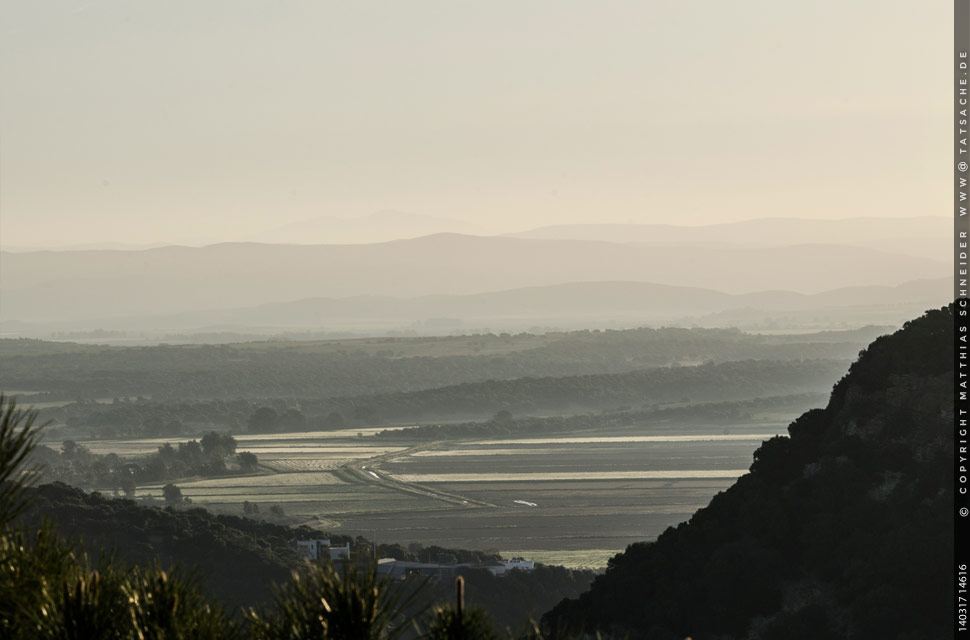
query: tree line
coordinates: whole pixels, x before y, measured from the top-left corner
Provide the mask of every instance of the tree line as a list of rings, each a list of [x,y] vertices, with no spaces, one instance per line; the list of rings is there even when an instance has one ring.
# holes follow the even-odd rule
[[[0,340],[0,388],[37,391],[36,402],[63,401],[143,396],[166,400],[300,397],[317,399],[412,391],[465,382],[528,377],[557,377],[590,374],[620,373],[632,370],[709,361],[835,359],[850,359],[880,330],[873,328],[851,332],[833,332],[795,336],[766,336],[725,329],[642,328],[618,331],[581,331],[541,336],[480,336],[470,343],[470,338],[392,339],[369,341],[296,342],[290,341],[220,345],[163,345],[148,347],[112,347],[26,340]]]
[[[667,367],[612,374],[482,381],[408,392],[325,399],[300,398],[251,400],[179,402],[123,398],[109,404],[77,403],[43,411],[44,418],[54,418],[83,434],[101,438],[152,437],[183,434],[200,428],[223,427],[235,433],[258,433],[347,428],[445,420],[486,420],[502,409],[518,414],[569,414],[605,411],[631,411],[662,404],[709,403],[827,391],[846,369],[848,362],[831,360],[783,361],[751,360],[684,367]]]

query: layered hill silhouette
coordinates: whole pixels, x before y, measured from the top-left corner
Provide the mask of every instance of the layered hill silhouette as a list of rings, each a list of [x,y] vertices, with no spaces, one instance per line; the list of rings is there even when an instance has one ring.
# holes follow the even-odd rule
[[[139,324],[161,324],[169,328],[221,327],[226,328],[299,327],[337,326],[382,321],[387,325],[423,324],[432,328],[452,328],[464,325],[502,327],[516,324],[540,323],[587,324],[606,321],[653,322],[714,314],[745,313],[764,316],[766,312],[826,311],[837,314],[852,309],[882,307],[908,318],[926,307],[947,299],[953,284],[949,278],[908,282],[895,286],[850,287],[809,295],[788,291],[768,291],[735,295],[704,288],[680,287],[642,282],[587,282],[524,288],[469,295],[441,295],[400,298],[385,296],[358,296],[346,298],[315,298],[230,309],[217,309],[134,319]],[[111,320],[104,319],[98,326],[111,326]]]
[[[943,261],[837,244],[801,244],[784,247],[722,247],[646,246],[582,240],[544,240],[440,234],[409,240],[363,245],[295,245],[221,244],[201,248],[169,247],[139,251],[83,251],[3,253],[0,274],[0,320],[36,322],[179,313],[204,309],[242,307],[319,297],[456,295],[570,283],[633,281],[713,290],[736,295],[754,291],[784,290],[810,294],[851,286],[893,286],[919,279],[945,278],[950,267]]]
[[[383,210],[361,217],[346,218],[334,216],[320,216],[288,223],[262,232],[258,238],[252,238],[252,241],[279,244],[350,244],[393,241],[397,239],[418,237],[436,233],[478,233],[482,230],[476,225],[459,220],[392,210]]]
[[[611,559],[608,570],[579,599],[563,601],[543,618],[550,625],[652,640],[755,638],[762,640],[860,638],[939,638],[952,636],[950,568],[953,548],[952,435],[952,363],[953,307],[928,312],[894,334],[874,340],[834,388],[827,407],[807,412],[789,426],[789,436],[770,439],[755,453],[750,472],[684,523],[663,533],[655,542],[638,543]]]

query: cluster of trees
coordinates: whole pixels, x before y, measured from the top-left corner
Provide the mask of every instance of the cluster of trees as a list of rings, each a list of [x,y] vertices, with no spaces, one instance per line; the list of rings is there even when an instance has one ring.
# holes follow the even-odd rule
[[[411,391],[458,383],[500,379],[616,373],[671,364],[756,359],[783,360],[822,359],[850,359],[880,330],[876,329],[795,336],[762,336],[721,329],[649,328],[618,331],[582,331],[540,336],[479,336],[477,347],[471,348],[466,338],[406,338],[360,341],[304,342],[283,341],[224,345],[195,345],[140,347],[112,347],[26,340],[0,340],[0,387],[39,391],[38,401],[87,400],[118,396],[135,397],[139,395],[168,400],[299,397],[315,399]]]
[[[243,504],[243,513],[248,516],[257,516],[260,512],[260,507],[259,503],[244,501]],[[272,504],[267,510],[270,516],[277,519],[281,519],[285,517],[285,512],[283,508],[280,504]]]
[[[579,599],[563,601],[545,617],[548,624],[623,633],[652,640],[755,637],[767,640],[798,638],[825,640],[848,637],[905,639],[949,637],[953,634],[952,600],[953,496],[952,380],[953,307],[928,313],[892,336],[877,339],[836,386],[826,408],[807,412],[789,426],[789,436],[770,439],[755,454],[751,472],[684,523],[665,532],[654,542],[636,543],[611,560],[607,571]]]
[[[236,440],[231,435],[209,432],[200,439],[179,443],[175,446],[168,444],[159,447],[157,453],[134,460],[126,459],[114,453],[96,454],[71,439],[64,441],[59,451],[43,445],[37,446],[32,452],[32,460],[38,467],[43,478],[76,486],[122,492],[128,497],[133,496],[136,484],[176,480],[194,476],[218,476],[233,473],[254,473],[258,468],[258,457],[250,452],[236,452]]]

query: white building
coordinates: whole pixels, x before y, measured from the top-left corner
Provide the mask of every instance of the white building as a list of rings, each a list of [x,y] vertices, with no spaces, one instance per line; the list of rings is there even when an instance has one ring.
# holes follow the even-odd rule
[[[314,561],[327,558],[331,560],[345,559],[350,560],[350,544],[349,542],[342,546],[332,546],[330,539],[318,539],[316,540],[305,540],[297,541],[297,550],[309,560]]]

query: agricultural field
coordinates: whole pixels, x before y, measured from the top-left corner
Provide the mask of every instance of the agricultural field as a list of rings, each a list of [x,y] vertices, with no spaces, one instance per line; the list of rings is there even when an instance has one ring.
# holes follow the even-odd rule
[[[361,535],[381,541],[494,551],[572,567],[602,568],[609,557],[633,542],[654,538],[666,528],[683,521],[748,470],[753,451],[766,439],[785,431],[786,421],[760,424],[665,426],[664,431],[645,433],[642,427],[556,437],[416,442],[404,436],[374,437],[381,429],[238,436],[238,450],[257,454],[261,471],[252,475],[178,482],[184,496],[213,511],[240,514],[245,500],[265,509],[278,503],[289,517],[327,532]],[[152,451],[171,438],[133,441],[98,441],[87,443],[93,451],[132,454]],[[136,496],[147,501],[160,500],[161,484],[139,486]]]

